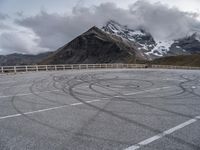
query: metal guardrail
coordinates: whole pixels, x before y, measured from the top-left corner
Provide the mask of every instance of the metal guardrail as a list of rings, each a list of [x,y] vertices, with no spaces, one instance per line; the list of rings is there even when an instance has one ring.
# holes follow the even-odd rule
[[[47,71],[52,71],[67,70],[71,70],[78,69],[76,70],[83,69],[109,69],[114,68],[118,69],[123,68],[150,68],[167,69],[187,69],[196,70],[200,70],[200,67],[196,67],[180,66],[159,65],[138,64],[65,64],[63,65],[36,65],[18,66],[1,66],[0,68],[0,72],[3,73],[9,73],[26,72],[30,72]]]
[[[68,70],[72,70],[77,69],[75,70],[84,69],[99,69],[116,68],[145,68],[146,65],[140,64],[67,64],[63,65],[36,65],[18,66],[1,66],[0,68],[0,72],[3,73],[10,73],[25,72],[29,72],[46,71],[51,71]]]

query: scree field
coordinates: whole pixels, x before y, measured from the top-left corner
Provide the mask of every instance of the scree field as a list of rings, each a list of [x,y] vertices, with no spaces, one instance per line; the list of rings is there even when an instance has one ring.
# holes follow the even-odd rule
[[[0,150],[134,150],[138,149],[145,150],[200,150],[200,71],[184,70],[138,69],[115,69],[105,70],[73,70],[53,72],[37,72],[12,75],[0,75]]]

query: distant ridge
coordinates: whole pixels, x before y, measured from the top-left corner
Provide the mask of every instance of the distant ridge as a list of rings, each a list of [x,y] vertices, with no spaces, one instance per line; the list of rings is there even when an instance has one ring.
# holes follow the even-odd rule
[[[51,52],[47,52],[45,53],[41,53],[36,55],[24,54],[17,54],[17,53],[6,55],[0,55],[0,66],[9,66],[24,65],[31,65],[39,63],[39,62],[47,57],[49,57],[47,56],[53,53]]]
[[[187,66],[200,67],[200,54],[194,54],[192,55],[185,55],[175,56],[165,57],[157,59],[155,59],[155,60],[151,62],[153,64],[166,65],[172,65],[183,66]]]

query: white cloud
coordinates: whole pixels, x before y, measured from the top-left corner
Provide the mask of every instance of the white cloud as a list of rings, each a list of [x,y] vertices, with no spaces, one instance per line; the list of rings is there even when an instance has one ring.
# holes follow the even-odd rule
[[[72,13],[68,14],[49,13],[45,11],[42,11],[36,15],[28,17],[23,16],[15,21],[21,27],[29,29],[29,37],[26,32],[7,32],[1,35],[1,39],[3,38],[0,45],[1,49],[15,49],[19,52],[30,53],[35,53],[49,49],[50,50],[55,50],[59,47],[65,44],[94,25],[101,27],[109,20],[114,20],[122,24],[127,25],[132,28],[143,28],[151,33],[155,38],[160,39],[174,39],[182,37],[187,35],[194,31],[199,30],[200,26],[200,22],[195,18],[199,16],[194,13],[190,13],[182,12],[174,7],[168,7],[163,4],[159,3],[150,3],[146,1],[141,0],[132,5],[128,8],[121,8],[117,5],[113,3],[105,3],[95,6],[81,7],[80,5],[76,5],[73,9]],[[11,37],[14,42],[12,47],[6,39],[6,38]]]
[[[39,40],[34,33],[32,33],[29,31],[17,31],[13,32],[14,31],[10,32],[3,32],[0,36],[0,41],[1,53],[21,53],[30,54],[28,53],[34,54],[47,51],[49,49],[45,48],[42,48],[38,47],[37,42],[37,40]]]
[[[176,8],[175,7],[171,8],[167,7],[159,2],[157,3],[151,4],[146,1],[139,1],[129,7],[131,12],[132,12],[132,15],[136,17],[135,22],[137,22],[138,26],[141,26],[152,34],[153,34],[155,38],[164,40],[167,39],[175,39],[180,38],[192,33],[193,32],[200,29],[200,22],[195,18],[199,16],[195,13],[191,13],[183,12]],[[135,26],[134,22],[131,22],[130,25]]]

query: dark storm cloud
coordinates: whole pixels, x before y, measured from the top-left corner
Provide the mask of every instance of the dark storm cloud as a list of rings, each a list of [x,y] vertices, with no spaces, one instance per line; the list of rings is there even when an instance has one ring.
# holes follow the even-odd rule
[[[182,37],[199,30],[200,24],[195,17],[197,17],[197,14],[182,12],[175,8],[170,8],[160,3],[155,3],[153,4],[146,1],[138,1],[126,9],[119,8],[113,3],[105,3],[98,6],[94,6],[89,8],[77,6],[73,8],[72,14],[69,15],[53,14],[43,11],[38,14],[34,16],[20,19],[16,20],[17,24],[24,27],[29,28],[34,31],[36,35],[40,38],[39,42],[39,46],[47,48],[54,50],[71,40],[91,27],[95,25],[101,27],[109,20],[114,20],[124,25],[127,25],[132,28],[143,28],[150,32],[156,39],[174,39]]]

